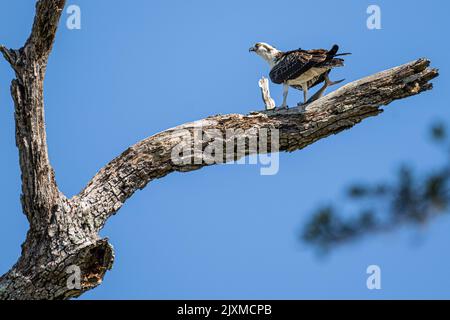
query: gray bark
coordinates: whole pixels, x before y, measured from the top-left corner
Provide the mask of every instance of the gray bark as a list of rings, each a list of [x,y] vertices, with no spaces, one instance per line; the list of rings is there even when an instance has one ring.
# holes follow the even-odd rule
[[[269,111],[275,109],[276,105],[275,106],[275,101],[272,99],[270,95],[269,82],[267,78],[264,77],[259,80],[259,86],[261,90],[262,99],[264,103],[265,107],[265,110]]]
[[[19,260],[0,280],[0,299],[66,299],[78,296],[100,284],[105,274],[112,266],[114,258],[113,248],[106,239],[101,239],[98,233],[111,215],[115,214],[136,191],[143,188],[150,182],[173,172],[185,172],[199,169],[210,164],[175,164],[171,158],[172,151],[183,139],[176,133],[180,130],[192,131],[200,125],[204,130],[217,129],[224,135],[230,129],[241,129],[234,138],[247,138],[251,135],[260,135],[258,129],[278,129],[280,134],[280,151],[290,152],[302,149],[316,141],[350,128],[365,119],[382,113],[381,107],[395,100],[415,95],[432,88],[430,80],[438,76],[437,70],[429,68],[430,62],[425,59],[420,59],[349,84],[309,105],[303,113],[297,108],[286,110],[253,112],[247,115],[233,114],[215,116],[161,132],[134,145],[99,171],[83,191],[71,199],[67,199],[58,189],[48,155],[45,128],[43,86],[48,58],[52,48],[58,23],[65,4],[65,0],[38,0],[36,6],[36,14],[32,32],[22,49],[14,50],[1,46],[0,51],[15,71],[16,79],[12,81],[11,90],[15,108],[16,136],[22,174],[22,205],[30,226]],[[70,289],[67,285],[68,266],[77,265],[82,271],[81,288]],[[248,151],[244,154],[233,154],[235,159],[252,153]]]

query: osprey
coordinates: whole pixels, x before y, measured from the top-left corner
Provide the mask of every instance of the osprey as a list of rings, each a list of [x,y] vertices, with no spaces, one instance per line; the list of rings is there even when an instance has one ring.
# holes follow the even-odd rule
[[[304,104],[306,104],[320,98],[327,87],[340,83],[345,79],[334,82],[329,80],[328,76],[331,70],[336,67],[342,67],[344,64],[344,60],[336,57],[340,56],[349,55],[349,53],[338,54],[339,47],[335,45],[329,50],[322,49],[306,50],[301,49],[283,52],[266,43],[257,43],[248,50],[254,52],[264,59],[270,66],[270,79],[277,84],[283,84],[283,101],[282,108],[287,108],[286,104],[288,92],[290,86],[304,92]],[[308,101],[308,90],[321,83],[325,85]]]

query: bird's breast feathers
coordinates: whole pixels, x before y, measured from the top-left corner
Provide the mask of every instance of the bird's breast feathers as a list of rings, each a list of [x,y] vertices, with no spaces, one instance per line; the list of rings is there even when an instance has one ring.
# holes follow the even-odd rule
[[[326,72],[332,68],[329,67],[314,67],[303,73],[298,77],[294,79],[292,79],[288,81],[288,85],[299,85],[299,86],[303,85],[307,83],[312,79],[316,79]]]

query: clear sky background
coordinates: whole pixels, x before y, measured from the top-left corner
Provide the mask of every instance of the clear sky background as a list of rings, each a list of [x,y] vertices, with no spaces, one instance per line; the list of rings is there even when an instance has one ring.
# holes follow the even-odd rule
[[[134,298],[143,299],[192,299],[409,298],[450,298],[449,218],[441,218],[419,230],[405,229],[395,233],[369,237],[361,242],[340,248],[325,258],[318,258],[313,251],[298,240],[299,231],[316,206],[342,199],[343,188],[356,181],[376,182],[392,179],[401,163],[407,162],[425,174],[444,159],[427,138],[427,128],[435,121],[449,119],[449,84],[448,1],[395,1],[145,1],[68,0],[68,4],[78,4],[82,11],[82,29],[71,31],[65,28],[65,14],[49,64],[45,88],[47,129],[50,155],[60,188],[69,196],[78,193],[101,167],[139,140],[179,124],[217,114],[244,113],[262,108],[257,80],[269,70],[262,60],[247,51],[257,41],[269,42],[284,50],[298,48],[328,48],[335,43],[354,54],[346,59],[346,67],[333,73],[333,79],[345,78],[349,81],[425,56],[442,71],[433,91],[391,104],[381,116],[369,119],[352,129],[314,144],[303,151],[281,155],[280,172],[274,176],[260,176],[258,166],[216,166],[186,174],[174,174],[153,183],[135,195],[101,232],[115,246],[116,262],[100,287],[84,295],[84,299]],[[0,273],[6,272],[17,260],[28,227],[20,205],[20,175],[14,135],[13,106],[8,87],[13,75],[6,62],[0,62],[0,202]],[[34,0],[0,1],[0,43],[13,47],[21,47],[28,36],[34,14]],[[366,267],[372,264],[380,265],[382,272],[382,291],[369,291],[366,287]],[[366,8],[371,4],[380,5],[382,12],[382,30],[368,30]],[[301,99],[301,93],[292,91],[289,100],[291,106]],[[281,89],[272,85],[273,96],[280,101]]]

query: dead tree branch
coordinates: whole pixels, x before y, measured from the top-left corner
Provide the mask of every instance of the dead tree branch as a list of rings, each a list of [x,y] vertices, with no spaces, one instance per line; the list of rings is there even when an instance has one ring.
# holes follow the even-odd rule
[[[259,86],[261,90],[261,93],[263,101],[265,106],[265,110],[272,110],[276,108],[275,102],[271,97],[270,95],[269,82],[267,78],[264,77],[259,80]]]
[[[1,46],[0,50],[15,71],[18,78],[12,81],[11,91],[15,106],[17,147],[19,151],[22,174],[22,199],[23,209],[30,223],[30,230],[22,247],[22,255],[10,271],[0,278],[0,299],[65,299],[78,296],[100,284],[107,270],[111,268],[114,258],[113,250],[107,239],[100,239],[98,233],[111,215],[115,214],[136,191],[143,188],[150,182],[174,172],[192,171],[213,164],[204,159],[197,163],[195,146],[189,143],[183,145],[190,155],[186,163],[176,163],[173,159],[174,150],[183,143],[186,134],[194,134],[199,127],[204,132],[212,130],[224,138],[229,130],[235,133],[230,139],[248,141],[253,138],[259,138],[263,129],[279,131],[279,150],[290,152],[302,149],[319,140],[352,127],[366,118],[378,115],[382,112],[381,107],[395,100],[415,95],[432,88],[430,80],[438,76],[437,70],[429,68],[430,62],[425,59],[420,59],[349,84],[309,105],[303,113],[297,108],[287,110],[254,112],[247,115],[233,114],[215,116],[167,130],[146,139],[131,147],[98,172],[83,191],[72,199],[67,199],[58,189],[48,157],[44,116],[43,84],[48,57],[51,51],[59,19],[65,4],[65,0],[38,0],[36,7],[36,16],[31,34],[24,47],[16,51]],[[67,273],[69,266],[77,266],[81,271],[80,289],[67,284],[71,274]],[[224,157],[223,161],[235,160],[259,151],[246,148],[244,154],[234,151]],[[206,135],[202,149],[217,138]],[[272,145],[268,152],[276,150]]]

